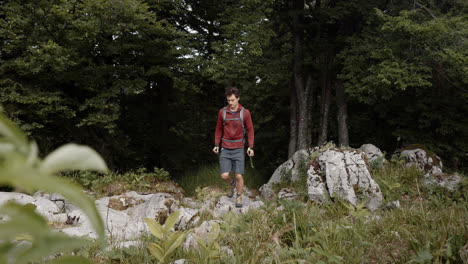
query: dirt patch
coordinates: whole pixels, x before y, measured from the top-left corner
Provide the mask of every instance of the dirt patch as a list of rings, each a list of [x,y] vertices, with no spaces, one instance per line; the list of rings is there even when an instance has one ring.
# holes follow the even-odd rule
[[[108,207],[115,210],[122,211],[134,206],[135,206],[144,202],[144,200],[140,199],[135,199],[134,197],[130,197],[125,195],[117,198],[110,198]]]

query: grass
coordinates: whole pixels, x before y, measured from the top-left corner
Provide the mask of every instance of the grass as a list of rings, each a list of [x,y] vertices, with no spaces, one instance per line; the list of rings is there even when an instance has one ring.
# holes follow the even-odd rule
[[[222,180],[220,176],[219,165],[217,162],[212,164],[203,165],[198,168],[199,169],[186,171],[177,181],[179,185],[185,192],[186,196],[194,196],[197,188],[202,188],[208,186],[223,188],[227,188],[227,184]],[[258,171],[247,166],[247,163],[244,176],[244,185],[251,189],[257,189],[264,183],[263,178]],[[234,174],[232,172],[230,177],[234,178]]]
[[[205,263],[462,263],[459,251],[468,242],[468,205],[467,201],[468,187],[466,176],[458,190],[451,192],[441,188],[422,185],[422,174],[413,168],[406,168],[397,162],[391,162],[383,167],[372,169],[373,178],[380,184],[386,202],[399,200],[402,208],[389,210],[382,209],[372,212],[363,207],[354,208],[339,200],[326,205],[299,201],[270,201],[262,208],[240,215],[229,213],[224,216],[220,236],[216,239],[220,246],[230,248],[233,252],[233,256],[229,256],[221,250],[217,256]],[[111,253],[103,254],[97,251],[88,250],[88,256],[96,263],[154,263],[155,259],[151,257],[145,247],[131,250],[114,249]],[[187,192],[201,186],[223,185],[216,165],[207,165],[192,173],[188,173],[179,183]],[[184,258],[191,263],[198,263],[204,257],[195,252],[186,252],[181,247],[176,250],[173,260]],[[151,236],[140,239],[144,245],[152,241]],[[259,186],[254,182],[249,182],[246,176],[246,185]],[[204,219],[210,220],[210,216],[205,214]],[[278,210],[281,205],[284,209]]]

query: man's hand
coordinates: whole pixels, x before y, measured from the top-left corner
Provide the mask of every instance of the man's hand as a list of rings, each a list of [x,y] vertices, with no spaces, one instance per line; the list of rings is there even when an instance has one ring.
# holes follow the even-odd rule
[[[216,154],[220,153],[219,152],[219,147],[215,146],[212,151]]]
[[[253,157],[254,155],[254,150],[250,148],[248,148],[247,151],[248,156]]]

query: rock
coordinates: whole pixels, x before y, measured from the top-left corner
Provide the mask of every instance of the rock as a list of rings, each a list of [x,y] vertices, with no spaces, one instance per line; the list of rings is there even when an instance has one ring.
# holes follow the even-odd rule
[[[243,207],[239,208],[236,208],[235,203],[235,198],[229,198],[226,196],[221,196],[214,208],[213,213],[214,217],[220,217],[224,215],[226,213],[231,211],[237,213],[244,213],[248,212],[251,208],[256,209],[257,209],[264,205],[263,201],[257,200],[252,200],[246,196],[243,196],[242,203],[243,201]]]
[[[177,200],[179,200],[179,201],[184,198],[184,190],[176,183],[172,181],[165,181],[163,182],[159,182],[151,186],[151,193],[165,193],[169,194]]]
[[[265,184],[260,187],[260,190],[262,197],[268,200],[272,199],[274,197],[275,193],[271,186],[272,185]]]
[[[392,210],[393,209],[400,209],[401,207],[400,202],[397,200],[386,204],[384,207],[384,209]]]
[[[308,170],[308,176],[307,183],[309,198],[314,201],[321,202],[325,202],[332,198],[339,197],[355,206],[361,201],[366,201],[366,205],[370,210],[374,210],[381,206],[383,197],[379,186],[372,178],[366,164],[361,152],[350,150],[328,149],[319,154],[316,165],[312,164]]]
[[[364,152],[369,162],[369,163],[374,164],[380,163],[379,161],[383,161],[379,165],[380,166],[386,161],[384,157],[384,155],[381,150],[374,145],[372,144],[363,144],[359,149]]]
[[[179,259],[175,261],[171,264],[189,264],[189,262],[185,259]]]
[[[26,204],[31,204],[35,206],[35,211],[42,216],[49,220],[53,219],[55,215],[59,213],[60,211],[56,204],[46,198],[39,196],[34,197],[26,194],[13,192],[0,192],[0,206],[1,206],[10,201],[13,201],[19,204],[25,205]]]
[[[223,246],[219,249],[221,249],[221,251],[225,253],[226,254],[228,255],[226,256],[232,256],[230,257],[234,256],[234,252],[233,251],[230,247],[226,246]]]
[[[428,173],[427,172],[424,176],[424,183],[430,185],[435,185],[447,188],[449,191],[453,191],[457,189],[464,176],[461,175],[456,173],[454,174],[450,174],[442,173],[435,175]]]
[[[272,199],[274,195],[272,188],[273,184],[286,180],[296,181],[300,179],[300,171],[304,166],[306,162],[310,159],[311,151],[310,149],[303,149],[296,152],[292,157],[277,168],[274,172],[269,181],[260,188],[261,195],[266,199]]]
[[[208,238],[208,234],[209,234],[214,223],[218,223],[219,224],[223,222],[219,220],[211,220],[209,221],[205,221],[198,227],[193,229],[193,232],[188,235],[187,236],[185,241],[183,245],[184,250],[188,251],[189,249],[198,248],[198,244],[195,239],[195,237],[196,237],[201,240],[205,240]]]
[[[426,173],[437,175],[442,173],[443,165],[441,159],[437,156],[429,156],[425,150],[420,148],[416,148],[414,149],[404,150],[400,153],[400,157],[402,157],[406,160],[405,166],[408,167],[415,166],[419,170]]]
[[[364,218],[365,219],[364,222],[366,224],[371,223],[369,222],[377,221],[381,220],[381,216],[377,215],[365,215]]]
[[[288,188],[284,188],[280,190],[278,194],[278,199],[292,200],[296,198],[298,195],[297,193],[292,190]]]
[[[185,197],[181,200],[181,204],[186,207],[191,208],[198,209],[202,207],[202,203],[191,198]]]
[[[329,195],[326,181],[326,177],[322,170],[320,169],[320,165],[316,162],[314,162],[318,165],[312,164],[307,171],[307,183],[308,195],[310,200],[322,203],[329,201]]]
[[[149,232],[144,221],[145,218],[150,218],[158,220],[162,224],[166,221],[167,217],[172,213],[178,210],[178,206],[174,198],[170,195],[165,193],[161,193],[145,195],[141,195],[134,192],[128,192],[126,194],[102,198],[96,201],[96,206],[106,226],[107,235],[118,241],[127,240],[131,240],[139,237],[144,233]],[[80,217],[80,222],[75,226],[70,227],[60,230],[68,235],[82,236],[88,236],[96,239],[96,235],[87,217],[79,209],[69,213],[70,216]],[[117,210],[107,207],[113,199],[119,200],[122,198],[138,201],[139,200],[144,201],[122,210]]]
[[[199,212],[197,209],[187,208],[180,208],[181,212],[175,225],[175,229],[178,230],[184,230],[188,229],[191,225],[195,225],[199,222],[200,218],[199,216]]]

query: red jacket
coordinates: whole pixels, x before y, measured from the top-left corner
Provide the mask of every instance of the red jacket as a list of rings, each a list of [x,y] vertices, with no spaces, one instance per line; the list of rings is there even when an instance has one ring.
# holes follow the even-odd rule
[[[228,140],[234,141],[244,138],[243,132],[242,125],[240,120],[225,120],[224,125],[223,124],[223,109],[219,109],[218,116],[215,132],[215,146],[219,146],[221,142],[221,147],[230,149],[243,148],[245,142],[241,141],[237,142],[231,142],[225,140]],[[249,148],[253,148],[254,144],[254,129],[251,117],[250,111],[244,108],[244,126],[246,130],[248,137]],[[230,111],[230,105],[226,106],[226,119],[240,118],[240,110],[244,107],[240,103],[238,109],[235,113]]]

